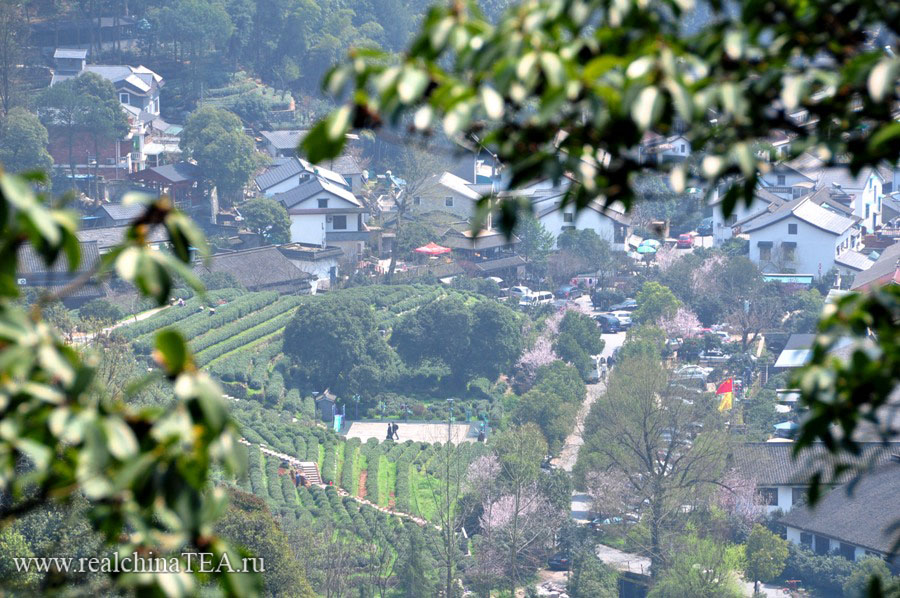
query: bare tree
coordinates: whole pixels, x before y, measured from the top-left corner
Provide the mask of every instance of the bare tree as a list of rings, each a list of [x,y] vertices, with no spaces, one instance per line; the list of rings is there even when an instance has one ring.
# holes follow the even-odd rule
[[[763,329],[777,324],[784,311],[781,302],[777,298],[763,296],[738,302],[726,317],[727,322],[740,332],[742,349],[746,350],[749,345],[755,340]]]
[[[398,254],[398,244],[402,233],[403,221],[414,199],[427,185],[432,177],[440,171],[440,163],[436,156],[424,150],[418,150],[408,145],[401,155],[398,174],[406,180],[406,186],[395,195],[394,199],[396,207],[395,217],[396,221],[394,228],[395,235],[391,250],[391,259],[387,275],[387,281],[391,280],[395,271]]]

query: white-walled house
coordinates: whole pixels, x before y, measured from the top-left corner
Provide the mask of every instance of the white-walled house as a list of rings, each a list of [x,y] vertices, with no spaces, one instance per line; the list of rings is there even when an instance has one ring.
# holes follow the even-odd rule
[[[554,197],[548,198],[537,197],[538,201],[533,202],[535,216],[544,227],[556,240],[564,231],[573,229],[582,230],[589,229],[593,230],[603,239],[610,243],[611,248],[618,251],[625,251],[631,224],[631,218],[615,205],[606,209],[599,201],[594,201],[578,212],[573,204],[562,206],[563,193]]]
[[[803,197],[783,204],[775,210],[756,217],[739,227],[739,231],[749,237],[749,258],[765,273],[792,273],[809,274],[819,278],[835,267],[835,259],[844,252],[858,248],[860,237],[859,230],[854,220],[826,209],[810,201],[809,197]]]
[[[859,220],[861,226],[871,233],[881,224],[882,200],[886,192],[885,187],[892,189],[896,170],[888,166],[866,167],[854,176],[846,166],[838,165],[828,165],[821,159],[809,153],[805,153],[786,164],[778,164],[773,172],[763,175],[764,180],[771,182],[774,173],[792,170],[796,173],[812,181],[815,190],[828,189],[831,193],[845,196],[843,200],[846,205]]]
[[[282,203],[287,210],[291,220],[291,243],[299,243],[340,247],[348,258],[353,259],[363,254],[370,234],[365,222],[368,212],[356,197],[348,189],[318,177],[314,177],[285,192],[275,195],[273,199]]]
[[[421,214],[432,212],[444,212],[452,214],[464,220],[472,217],[475,213],[477,203],[482,195],[470,187],[471,183],[450,172],[444,172],[439,175],[433,175],[426,180],[413,191],[410,208],[411,212]]]
[[[759,501],[769,514],[777,510],[787,513],[806,503],[810,476],[815,470],[823,468],[830,475],[825,482],[827,488],[835,486],[829,484],[835,457],[820,443],[814,444],[795,459],[793,455],[794,442],[748,442],[737,445],[732,456],[732,467],[741,479],[751,482],[756,486]],[[900,450],[900,443],[890,443],[887,448],[879,442],[861,442],[860,462],[884,465],[891,462],[891,450]],[[843,483],[853,475],[846,471],[837,483]]]
[[[815,186],[815,178],[802,168],[795,165],[796,161],[789,163],[780,162],[773,165],[767,170],[759,174],[759,185],[763,188],[785,200],[791,200],[810,192]]]
[[[639,146],[639,162],[643,164],[660,164],[683,161],[691,156],[691,143],[687,138],[679,134],[666,137],[655,133],[646,133]]]
[[[301,158],[293,157],[289,158],[279,158],[268,168],[254,179],[259,191],[263,194],[270,197],[289,191],[314,178],[319,178],[334,185],[350,190],[351,186],[350,182],[340,174],[327,168],[314,165]]]
[[[740,199],[727,218],[723,212],[722,203],[728,187],[724,184],[718,186],[713,192],[713,196],[709,204],[712,209],[713,235],[713,242],[716,247],[732,237],[734,227],[746,222],[762,214],[773,211],[785,203],[784,199],[762,186],[758,187],[749,206]]]
[[[837,554],[854,561],[871,556],[884,559],[896,569],[898,564],[894,543],[895,535],[889,531],[899,515],[897,498],[900,494],[900,459],[895,458],[866,471],[855,486],[845,485],[832,489],[818,502],[815,509],[803,506],[794,509],[779,521],[785,526],[788,541],[808,548],[818,554]]]

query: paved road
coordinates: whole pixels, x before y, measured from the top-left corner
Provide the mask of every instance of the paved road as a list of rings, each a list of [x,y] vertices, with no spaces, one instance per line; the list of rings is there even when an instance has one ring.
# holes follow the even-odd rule
[[[565,470],[571,472],[577,459],[578,452],[583,443],[582,436],[584,421],[593,403],[605,390],[605,383],[587,384],[587,396],[576,417],[576,422],[572,432],[567,438],[559,455],[551,461],[552,464]],[[623,344],[625,340],[625,332],[603,335],[606,344],[601,355],[605,357],[610,356],[615,349]]]

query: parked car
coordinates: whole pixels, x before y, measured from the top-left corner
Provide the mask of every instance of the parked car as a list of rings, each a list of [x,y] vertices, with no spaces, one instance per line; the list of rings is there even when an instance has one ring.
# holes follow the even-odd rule
[[[688,233],[684,233],[679,236],[676,243],[676,248],[692,248],[694,243],[694,238],[692,234]]]
[[[532,290],[525,286],[514,286],[509,289],[509,293],[510,297],[520,299],[527,296],[532,294]]]
[[[632,298],[629,298],[615,305],[611,306],[610,311],[633,311],[637,309],[637,304],[636,300]]]
[[[524,307],[528,307],[538,305],[545,305],[553,302],[553,294],[547,291],[540,291],[538,292],[533,292],[529,295],[523,297],[519,302],[519,306]]]
[[[559,552],[548,559],[548,569],[555,571],[567,571],[570,566],[570,558],[563,552]]]
[[[622,310],[624,311],[614,311],[610,314],[618,319],[622,328],[626,330],[632,326],[631,312]]]
[[[712,217],[704,218],[700,225],[698,226],[697,231],[698,235],[703,236],[711,236],[713,233],[713,221]]]
[[[731,355],[727,354],[720,350],[714,349],[702,351],[699,355],[700,361],[714,362],[719,363],[728,361],[731,357]]]
[[[555,292],[555,296],[560,299],[569,299],[573,300],[578,298],[583,294],[582,290],[576,286],[572,285],[563,285],[558,288]]]
[[[619,320],[615,316],[608,314],[599,314],[593,317],[597,321],[601,328],[601,332],[606,333],[614,333],[619,332],[623,329]]]

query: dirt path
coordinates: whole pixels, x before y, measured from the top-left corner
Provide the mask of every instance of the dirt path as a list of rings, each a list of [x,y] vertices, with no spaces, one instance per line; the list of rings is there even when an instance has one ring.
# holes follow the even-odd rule
[[[365,498],[367,492],[366,488],[367,474],[367,470],[362,470],[359,475],[358,488],[358,494],[359,498]]]

